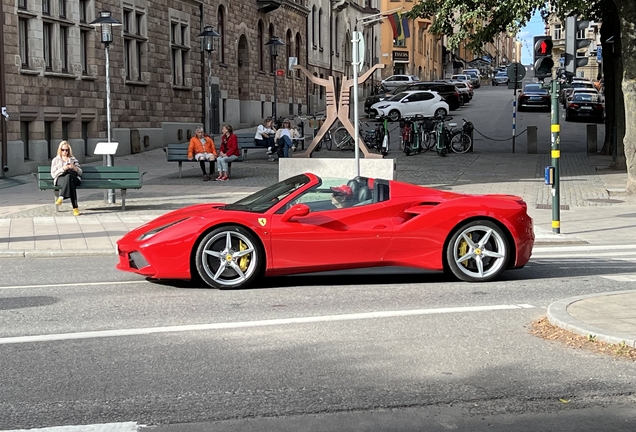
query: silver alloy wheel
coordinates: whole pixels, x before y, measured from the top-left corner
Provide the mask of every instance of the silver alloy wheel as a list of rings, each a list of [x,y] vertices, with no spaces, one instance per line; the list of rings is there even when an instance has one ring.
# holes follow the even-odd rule
[[[485,281],[493,279],[505,268],[509,253],[506,239],[500,228],[490,222],[484,221],[478,221],[478,223],[472,223],[465,226],[454,236],[450,244],[447,258],[452,271],[458,278],[468,281]]]
[[[231,288],[239,286],[250,280],[257,270],[260,258],[258,249],[251,238],[235,229],[229,227],[214,233],[211,237],[204,239],[199,248],[199,257],[201,266],[205,274],[201,276],[212,286]]]
[[[439,108],[435,111],[434,116],[435,117],[446,117],[447,113],[445,109],[443,108]]]
[[[399,111],[394,109],[395,110],[391,110],[388,115],[389,119],[394,122],[398,121],[400,119],[401,115]]]

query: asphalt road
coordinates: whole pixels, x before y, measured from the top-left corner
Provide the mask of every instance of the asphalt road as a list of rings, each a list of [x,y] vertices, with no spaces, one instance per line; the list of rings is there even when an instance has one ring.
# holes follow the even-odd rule
[[[2,260],[4,276],[0,293],[0,430],[39,427],[133,421],[165,431],[234,430],[354,430],[368,421],[377,426],[360,430],[419,430],[413,424],[437,430],[466,426],[467,430],[495,430],[488,425],[530,425],[539,420],[562,422],[561,412],[570,417],[569,426],[587,417],[606,422],[633,417],[636,364],[571,349],[528,335],[529,323],[543,315],[551,301],[580,294],[629,289],[634,283],[613,281],[611,275],[632,270],[634,262],[582,255],[577,259],[551,258],[548,250],[523,269],[506,273],[502,281],[485,284],[465,284],[431,273],[378,270],[349,275],[316,275],[270,279],[251,290],[217,291],[181,282],[152,282],[114,270],[115,260],[110,257]]]

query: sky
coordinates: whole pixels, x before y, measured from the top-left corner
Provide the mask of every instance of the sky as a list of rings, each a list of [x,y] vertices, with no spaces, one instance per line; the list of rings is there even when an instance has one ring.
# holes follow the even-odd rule
[[[533,58],[532,43],[533,45],[533,37],[536,36],[545,34],[545,25],[540,15],[537,11],[532,17],[525,27],[521,28],[517,35],[517,39],[522,42],[522,65],[531,65]]]

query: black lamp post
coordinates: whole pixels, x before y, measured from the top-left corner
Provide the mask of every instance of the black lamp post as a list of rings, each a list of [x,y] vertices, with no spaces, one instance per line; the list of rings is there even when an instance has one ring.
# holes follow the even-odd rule
[[[277,79],[276,60],[278,53],[278,47],[284,45],[281,39],[273,35],[268,42],[264,44],[269,47],[270,51],[270,55],[272,58],[274,68],[274,86],[273,90],[274,94],[274,103],[272,111],[272,115],[276,123],[277,116],[277,108],[276,110],[277,102]]]
[[[101,40],[105,47],[106,99],[107,104],[106,108],[107,114],[107,134],[108,142],[111,143],[111,121],[110,98],[109,56],[109,46],[113,40],[112,27],[122,25],[122,23],[111,17],[111,11],[101,11],[98,18],[93,21],[89,24],[100,30]],[[115,203],[115,192],[113,188],[107,191],[108,197],[108,203]],[[106,166],[113,166],[113,155],[104,155],[104,161]]]
[[[214,38],[222,36],[214,30],[212,26],[205,26],[202,32],[196,37],[201,39],[203,44],[203,49],[207,52],[208,56],[208,102],[207,121],[206,130],[208,134],[216,133],[213,130],[212,105],[213,107],[212,98],[212,53],[214,50]]]

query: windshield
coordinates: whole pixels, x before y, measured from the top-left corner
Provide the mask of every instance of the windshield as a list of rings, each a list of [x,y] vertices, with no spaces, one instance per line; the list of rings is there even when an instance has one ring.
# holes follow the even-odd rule
[[[523,91],[525,93],[545,94],[549,94],[547,89],[543,89],[540,85],[526,85]]]
[[[261,213],[268,210],[284,198],[310,182],[309,176],[302,174],[284,180],[278,183],[261,190],[232,204],[229,204],[222,208],[226,210],[235,210]]]
[[[575,93],[572,99],[573,101],[584,102],[598,102],[599,99],[598,94],[592,93],[576,92],[578,93]]]
[[[405,92],[401,92],[393,96],[388,99],[390,101],[399,101],[408,95],[409,94]]]

